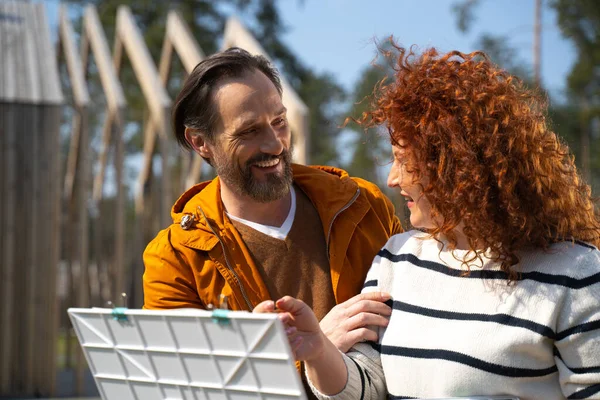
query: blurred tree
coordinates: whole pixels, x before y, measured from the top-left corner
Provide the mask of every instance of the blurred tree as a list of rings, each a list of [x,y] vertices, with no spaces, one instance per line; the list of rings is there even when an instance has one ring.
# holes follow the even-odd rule
[[[508,71],[513,75],[517,76],[528,84],[532,85],[534,80],[531,68],[524,60],[519,57],[517,50],[509,45],[509,41],[506,37],[498,35],[497,36],[485,33],[481,35],[476,44],[476,47],[480,49],[488,55],[492,61]]]
[[[362,127],[350,120],[346,127],[353,132],[353,154],[346,168],[351,175],[359,176],[370,181],[378,183],[381,187],[384,182],[381,182],[377,168],[390,159],[388,146],[389,140],[381,134],[380,130],[372,128],[365,131]],[[353,118],[357,118],[370,108],[373,90],[376,84],[384,78],[390,71],[385,69],[379,65],[371,65],[364,69],[355,87],[349,112],[347,114]]]
[[[493,35],[489,33],[483,33],[476,42],[476,47],[486,53],[492,61],[529,84],[534,82],[532,70],[525,61],[519,58],[517,50],[509,45],[510,41],[507,37],[500,35]],[[481,0],[461,0],[454,3],[451,8],[452,12],[455,14],[457,27],[463,33],[467,33],[471,28],[476,18],[474,14],[477,7],[481,4]]]
[[[578,107],[579,112],[575,119],[579,124],[579,137],[582,171],[585,178],[592,182],[592,168],[596,167],[600,162],[598,155],[598,139],[597,130],[600,113],[600,3],[593,0],[552,0],[550,4],[558,14],[558,24],[564,36],[573,42],[577,50],[577,58],[568,76],[567,85],[569,100],[572,104]]]
[[[455,15],[457,19],[457,26],[462,33],[465,33],[469,31],[471,26],[475,19],[474,14],[475,8],[480,4],[480,0],[461,0],[463,1],[456,2],[451,6],[451,10]]]

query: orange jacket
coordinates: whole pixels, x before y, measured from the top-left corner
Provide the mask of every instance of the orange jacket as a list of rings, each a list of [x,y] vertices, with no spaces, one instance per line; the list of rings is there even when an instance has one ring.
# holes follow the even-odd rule
[[[196,185],[183,194],[172,208],[173,224],[159,233],[149,244],[144,253],[145,272],[143,277],[144,291],[144,309],[165,309],[191,307],[202,308],[209,304],[218,305],[220,294],[227,296],[229,308],[233,310],[249,310],[262,301],[270,299],[268,291],[240,235],[227,217],[221,201],[219,180],[217,176],[214,180]],[[367,272],[376,254],[392,235],[403,231],[389,199],[381,193],[377,186],[359,178],[350,178],[346,172],[332,167],[310,167],[293,164],[294,182],[312,201],[321,219],[327,242],[334,296],[339,304],[360,292]]]

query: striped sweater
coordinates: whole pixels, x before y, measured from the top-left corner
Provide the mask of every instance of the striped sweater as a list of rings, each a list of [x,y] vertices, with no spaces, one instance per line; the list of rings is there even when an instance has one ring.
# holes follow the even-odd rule
[[[344,358],[348,372],[348,382],[342,392],[334,396],[321,395],[313,386],[313,392],[321,399],[382,399],[388,396],[395,399],[433,398],[509,394],[524,399],[600,399],[600,253],[595,247],[582,243],[557,243],[548,252],[534,251],[520,254],[520,277],[516,284],[507,285],[506,275],[497,264],[484,259],[484,264],[472,265],[470,274],[466,276],[459,260],[466,255],[466,251],[445,252],[439,242],[418,231],[411,231],[392,237],[376,257],[366,280],[363,291],[387,290],[392,296],[393,311],[387,329],[381,329],[378,344],[358,343]]]

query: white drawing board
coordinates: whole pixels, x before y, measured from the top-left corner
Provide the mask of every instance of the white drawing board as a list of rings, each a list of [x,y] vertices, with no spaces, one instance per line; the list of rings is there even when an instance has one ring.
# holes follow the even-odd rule
[[[277,400],[307,399],[282,324],[276,315],[219,310],[211,311],[188,309],[162,311],[100,308],[83,309],[71,308],[68,313],[103,400],[176,400],[246,400],[250,399]]]

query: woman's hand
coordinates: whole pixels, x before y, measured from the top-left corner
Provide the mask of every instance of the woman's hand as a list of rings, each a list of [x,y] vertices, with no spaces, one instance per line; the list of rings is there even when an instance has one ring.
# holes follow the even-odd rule
[[[322,332],[318,321],[313,311],[302,301],[289,296],[285,296],[275,302],[271,301],[265,301],[256,306],[253,312],[268,313],[278,312],[278,318],[283,322],[288,339],[293,353],[296,360],[301,361],[305,361],[314,359],[321,355],[326,340]]]
[[[279,318],[284,323],[290,344],[296,360],[303,361],[308,361],[318,358],[323,352],[326,339],[321,329],[318,321],[313,311],[302,301],[289,296],[286,296],[276,301],[276,308],[280,311]]]
[[[254,312],[279,312],[278,316],[284,324],[295,360],[304,361],[307,373],[314,386],[323,394],[330,395],[338,393],[347,385],[347,370],[341,354],[335,345],[325,336],[313,311],[302,301],[289,296],[285,296],[275,302],[269,301],[261,303],[255,307]]]

